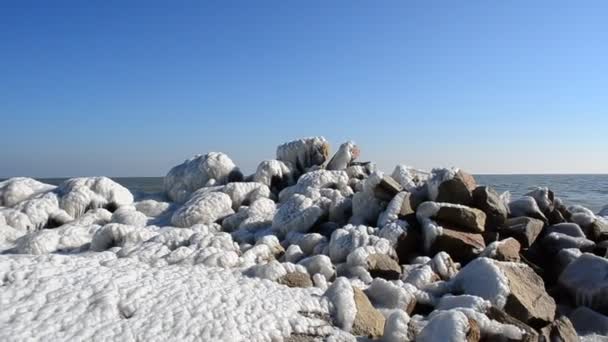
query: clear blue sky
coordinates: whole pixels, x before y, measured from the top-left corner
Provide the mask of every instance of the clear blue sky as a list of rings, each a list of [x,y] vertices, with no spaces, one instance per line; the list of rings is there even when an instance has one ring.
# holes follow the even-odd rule
[[[360,144],[363,160],[375,160],[387,171],[399,162],[422,168],[456,165],[476,173],[608,173],[608,2],[604,1],[193,1],[170,2],[96,1],[1,1],[0,12],[0,176],[75,176],[79,175],[146,176],[164,175],[170,167],[194,154],[215,151],[227,152],[245,171],[253,171],[260,160],[273,157],[276,145],[296,137],[323,135],[336,145],[349,138]]]

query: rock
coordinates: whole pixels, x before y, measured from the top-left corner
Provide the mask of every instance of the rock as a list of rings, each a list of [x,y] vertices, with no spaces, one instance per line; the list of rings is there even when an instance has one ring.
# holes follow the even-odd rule
[[[489,245],[484,252],[481,254],[499,261],[518,262],[520,261],[520,252],[521,246],[519,242],[513,238],[507,238],[507,239],[495,242]]]
[[[382,201],[389,202],[395,195],[403,190],[400,184],[391,177],[389,176],[383,176],[379,183],[378,183],[374,189],[374,194],[376,198]]]
[[[283,276],[276,281],[281,284],[285,285],[289,287],[293,287],[306,288],[314,286],[310,277],[307,273],[299,272],[290,272]]]
[[[401,208],[399,212],[399,218],[404,218],[410,215],[415,214],[415,211],[420,202],[417,198],[410,193],[407,193],[403,199]]]
[[[591,252],[595,246],[594,242],[583,237],[574,237],[570,235],[554,232],[552,232],[543,237],[541,242],[544,249],[551,255],[557,254],[560,250],[570,248],[577,248],[585,252]]]
[[[377,338],[382,337],[384,331],[385,319],[383,315],[376,309],[372,305],[368,298],[363,291],[356,287],[353,287],[355,306],[356,304],[357,311],[352,329],[352,334],[358,336],[366,336],[370,338]]]
[[[326,167],[327,170],[343,170],[347,168],[350,164],[357,159],[360,153],[358,146],[353,142],[349,141],[340,145],[338,150],[331,159],[328,163]]]
[[[513,325],[520,329],[524,332],[524,336],[521,341],[524,342],[534,342],[538,341],[539,335],[533,328],[519,320],[513,317],[507,313],[502,310],[492,306],[486,312],[487,317],[503,324],[508,324]]]
[[[446,223],[453,227],[461,228],[464,231],[475,233],[480,233],[484,232],[485,228],[486,214],[481,210],[463,206],[445,206],[438,203],[440,206],[435,218],[439,223]]]
[[[512,237],[519,241],[523,248],[529,248],[534,242],[542,231],[544,226],[544,222],[540,220],[528,217],[517,217],[508,219],[505,224],[499,229],[501,236]]]
[[[539,328],[551,323],[554,319],[556,309],[556,305],[554,299],[548,295],[545,289],[543,280],[528,266],[524,264],[497,262],[496,264],[500,270],[508,280],[510,290],[504,310],[511,315],[535,328]]]
[[[549,222],[545,216],[542,212],[534,198],[527,196],[523,196],[522,198],[509,202],[509,209],[511,217],[518,217],[525,216],[535,218],[540,220],[544,222]]]
[[[586,234],[588,238],[596,242],[599,242],[608,240],[608,220],[596,219],[593,223],[586,228]]]
[[[467,342],[476,342],[480,341],[481,337],[481,334],[479,326],[476,321],[469,318],[469,330],[467,333],[466,338]]]
[[[468,233],[443,227],[443,233],[439,236],[436,239],[432,246],[432,253],[433,255],[440,251],[444,251],[450,255],[454,261],[465,263],[475,258],[485,247],[485,243],[482,235],[480,234]]]
[[[579,340],[577,333],[573,325],[570,321],[566,316],[562,316],[546,327],[541,330],[541,337],[540,341],[552,342],[555,341],[573,342]]]
[[[329,153],[329,144],[324,137],[311,137],[309,138],[299,139],[285,143],[277,147],[276,155],[276,159],[294,166],[297,171],[301,173],[314,166],[322,165],[327,160]]]
[[[547,232],[550,233],[556,232],[574,237],[586,237],[579,225],[575,223],[560,223],[558,224],[552,225],[548,227],[547,228]]]
[[[563,215],[561,211],[556,208],[557,209],[555,209],[546,215],[549,222],[549,224],[555,224],[567,222]]]
[[[458,170],[452,179],[444,181],[439,185],[437,197],[434,201],[467,205],[471,205],[473,198],[472,193],[476,187],[476,182],[473,176],[461,170]]]
[[[501,199],[498,193],[492,188],[485,186],[480,186],[475,189],[472,194],[473,198],[473,206],[483,211],[486,215],[486,228],[496,228],[504,224],[508,215],[508,209],[505,204]]]
[[[367,257],[368,266],[368,270],[370,274],[373,278],[380,277],[389,280],[397,280],[400,278],[402,270],[400,265],[395,260],[384,254],[372,254]]]
[[[568,315],[571,322],[579,335],[585,335],[596,334],[602,336],[608,336],[608,316],[603,315],[586,307],[582,306],[574,310]]]
[[[567,266],[560,276],[558,282],[561,287],[568,293],[577,306],[586,306],[604,314],[608,314],[608,259],[585,253]]]

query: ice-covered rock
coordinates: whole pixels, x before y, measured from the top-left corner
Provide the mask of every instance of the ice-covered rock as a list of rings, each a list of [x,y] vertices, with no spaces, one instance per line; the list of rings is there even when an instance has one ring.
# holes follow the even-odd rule
[[[529,196],[524,196],[519,199],[511,201],[509,204],[509,210],[511,215],[515,217],[519,217],[524,216],[533,218],[541,220],[544,222],[548,221],[546,217],[541,210],[538,205],[534,198]]]
[[[310,189],[308,188],[319,189],[326,188],[347,190],[348,178],[346,172],[342,171],[317,170],[306,173],[300,177],[295,185],[283,189],[279,194],[279,201],[283,202],[289,199],[293,194],[304,194]]]
[[[591,254],[585,253],[568,265],[559,277],[559,283],[561,287],[565,289],[574,301],[577,306],[586,306],[603,313],[608,313],[608,260]]]
[[[180,227],[190,227],[196,224],[210,224],[233,213],[232,206],[232,202],[230,198],[227,194],[219,192],[195,192],[187,202],[175,211],[171,219],[171,223],[175,226]]]
[[[268,198],[270,195],[270,190],[265,184],[254,182],[240,182],[236,183],[228,183],[221,191],[229,195],[232,202],[232,207],[234,211],[238,211],[239,207],[243,205],[249,205],[258,199],[263,198]]]
[[[279,207],[272,221],[272,229],[283,235],[293,231],[296,232],[307,232],[317,221],[323,214],[324,210],[313,202],[313,200],[303,195],[295,194],[288,200]]]
[[[453,203],[467,205],[471,204],[472,200],[472,193],[476,187],[475,179],[469,174],[457,168],[449,168],[445,169],[433,169],[427,183],[428,194],[431,201]]]
[[[191,194],[200,188],[225,184],[231,181],[238,181],[242,179],[242,175],[240,171],[233,162],[226,154],[218,152],[211,152],[204,155],[197,155],[172,168],[164,178],[164,187],[169,198],[174,201],[182,203],[187,201]]]
[[[56,191],[60,199],[59,204],[61,209],[65,210],[70,216],[76,218],[84,214],[88,209],[99,208],[104,208],[113,211],[119,207],[132,204],[134,200],[133,196],[128,189],[106,177],[82,177],[78,178],[73,178],[66,181],[59,185]]]
[[[359,149],[355,143],[351,141],[349,141],[340,145],[339,149],[334,155],[328,163],[326,167],[327,170],[345,170],[351,163],[357,159],[360,153]]]
[[[411,337],[409,333],[409,327],[410,317],[407,313],[402,310],[396,310],[389,316],[385,323],[383,341],[388,342],[399,342],[410,341]]]
[[[393,309],[397,309],[402,310],[408,313],[412,312],[416,304],[416,298],[414,294],[410,292],[408,287],[400,286],[398,282],[393,282],[380,278],[375,278],[370,285],[365,291],[366,294],[376,308]]]
[[[111,218],[111,222],[140,227],[145,227],[148,221],[148,217],[144,213],[137,211],[134,206],[124,206],[119,208],[113,213]]]
[[[43,183],[31,178],[23,177],[14,177],[1,182],[0,183],[0,207],[13,207],[18,203],[40,194],[54,190],[55,186]]]
[[[259,164],[253,177],[253,181],[261,183],[267,186],[273,193],[278,194],[282,189],[295,183],[294,171],[292,166],[279,160],[266,160]]]
[[[378,247],[381,250],[386,251],[387,254],[391,248],[391,243],[387,240],[374,235],[372,232],[374,228],[361,225],[358,226],[348,225],[340,229],[338,229],[332,233],[329,243],[329,256],[334,263],[344,262],[350,253],[359,247],[370,246]]]
[[[479,341],[479,328],[473,325],[472,323],[464,313],[454,310],[448,311],[439,311],[435,314],[432,314],[428,323],[416,337],[416,341],[427,342],[443,341],[450,342],[458,342]],[[478,335],[476,339],[470,336],[474,334]]]
[[[293,165],[299,174],[314,166],[322,165],[327,159],[329,155],[329,144],[324,137],[310,137],[291,141],[278,146],[276,153],[277,160]]]

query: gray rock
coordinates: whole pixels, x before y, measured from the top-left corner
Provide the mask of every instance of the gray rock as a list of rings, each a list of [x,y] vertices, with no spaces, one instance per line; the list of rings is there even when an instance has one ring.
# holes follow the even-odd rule
[[[519,241],[523,248],[527,248],[531,246],[537,238],[543,229],[544,225],[544,222],[540,220],[528,217],[517,217],[508,219],[499,231],[504,236],[512,237]]]
[[[374,189],[374,194],[376,198],[382,201],[389,202],[395,195],[403,190],[400,184],[391,177],[385,175]]]
[[[535,218],[543,221],[544,222],[548,222],[547,218],[542,212],[533,198],[529,196],[525,196],[521,198],[510,202],[509,207],[510,215],[514,217],[519,217],[523,216]]]
[[[568,316],[571,322],[579,335],[586,335],[595,334],[603,336],[608,336],[608,316],[603,315],[593,310],[583,306],[581,306],[571,312]]]
[[[486,228],[496,228],[504,224],[508,216],[508,209],[505,204],[500,198],[499,194],[492,188],[485,186],[480,186],[475,189],[472,194],[473,198],[473,206],[483,211],[486,215]]]
[[[567,266],[560,276],[558,282],[561,287],[569,294],[577,306],[586,306],[604,314],[608,313],[608,259],[585,253]]]
[[[595,245],[594,242],[583,237],[573,237],[562,233],[552,232],[543,237],[542,241],[542,245],[544,249],[548,251],[552,255],[557,254],[560,250],[570,248],[576,248],[582,251],[592,251]]]
[[[453,178],[443,182],[439,186],[437,198],[434,200],[437,202],[443,202],[467,205],[471,205],[473,198],[472,193],[477,186],[476,182],[473,176],[466,172],[461,170],[459,170]]]
[[[547,230],[548,233],[556,232],[574,237],[581,237],[585,238],[586,237],[579,225],[575,223],[558,223],[560,224],[555,224],[548,227]]]

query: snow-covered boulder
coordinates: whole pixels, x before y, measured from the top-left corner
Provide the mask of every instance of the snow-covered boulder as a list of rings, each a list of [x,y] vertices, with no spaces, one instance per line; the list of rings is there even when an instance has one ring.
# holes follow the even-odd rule
[[[59,204],[60,208],[64,210],[72,217],[77,218],[85,213],[88,209],[100,208],[104,207],[112,211],[119,207],[132,204],[134,200],[133,196],[128,189],[106,177],[83,177],[79,178],[73,178],[66,181],[59,185],[56,191],[60,199]]]
[[[351,141],[349,141],[340,145],[339,149],[334,155],[329,162],[326,167],[327,170],[344,170],[354,161],[358,158],[360,153],[359,149],[355,143]]]
[[[220,192],[214,192],[196,191],[186,203],[175,211],[171,219],[172,225],[179,227],[190,227],[196,224],[210,224],[233,213],[232,206],[232,202],[230,198],[227,194]]]
[[[42,193],[48,192],[54,190],[55,186],[43,183],[31,178],[23,177],[14,177],[1,182],[0,183],[0,206],[8,207],[12,207],[18,203],[25,200]]]
[[[276,159],[283,162],[293,165],[295,169],[299,174],[314,166],[320,166],[326,161],[329,155],[329,144],[324,137],[310,137],[291,141],[278,146],[276,153]]]
[[[293,168],[290,164],[277,160],[266,160],[259,164],[253,177],[253,181],[266,185],[272,192],[276,194],[286,187],[294,184],[295,180]]]

